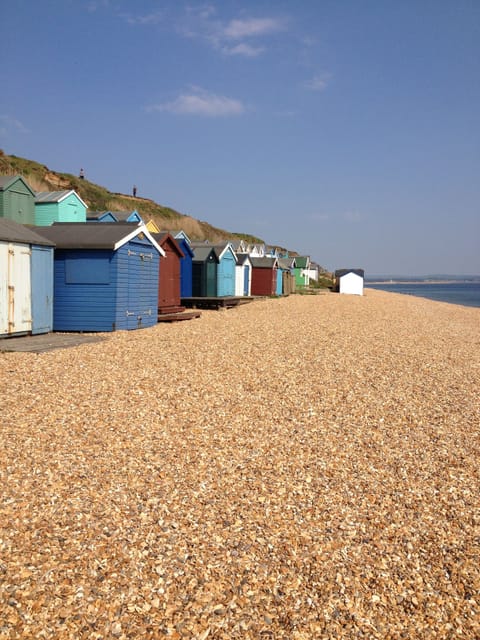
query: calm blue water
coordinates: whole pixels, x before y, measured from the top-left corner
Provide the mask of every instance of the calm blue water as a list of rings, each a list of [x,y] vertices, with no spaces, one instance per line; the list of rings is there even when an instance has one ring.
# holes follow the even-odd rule
[[[386,291],[413,295],[426,298],[433,300],[468,306],[480,307],[480,282],[453,282],[449,283],[392,283],[372,284],[366,283],[365,286]]]

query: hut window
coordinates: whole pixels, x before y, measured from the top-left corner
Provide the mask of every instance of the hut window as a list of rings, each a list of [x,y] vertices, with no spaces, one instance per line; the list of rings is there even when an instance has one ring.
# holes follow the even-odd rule
[[[65,259],[65,282],[68,284],[110,284],[110,267],[108,258],[104,257],[91,257],[74,257]]]

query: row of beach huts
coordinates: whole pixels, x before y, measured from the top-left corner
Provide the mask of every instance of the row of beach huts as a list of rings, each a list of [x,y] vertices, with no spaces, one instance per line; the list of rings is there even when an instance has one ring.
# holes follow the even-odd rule
[[[136,210],[124,212],[105,211],[95,212],[87,211],[87,205],[75,191],[35,192],[22,175],[0,176],[0,337],[27,334],[47,333],[51,331],[98,332],[144,328],[156,324],[160,318],[171,318],[183,313],[192,301],[212,299],[248,299],[252,297],[288,295],[318,277],[318,267],[312,264],[308,256],[289,256],[276,248],[235,239],[221,244],[193,243],[183,231],[173,233],[159,230],[154,221],[145,222]],[[357,270],[346,270],[349,277]]]

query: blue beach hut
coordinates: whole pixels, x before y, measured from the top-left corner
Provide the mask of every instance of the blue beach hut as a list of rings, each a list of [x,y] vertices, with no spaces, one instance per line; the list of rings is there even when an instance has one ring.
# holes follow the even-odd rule
[[[279,264],[276,275],[276,286],[275,295],[280,296],[283,294],[283,270]]]
[[[131,211],[92,211],[87,213],[86,220],[90,222],[135,222],[139,224],[143,224],[143,220],[137,210]]]
[[[157,322],[159,261],[164,252],[143,224],[56,223],[49,227],[38,227],[36,231],[55,243],[54,268],[54,310],[53,329],[59,331],[101,331],[130,330],[154,326]]]
[[[86,222],[118,222],[112,212],[106,211],[87,211]]]
[[[194,254],[192,248],[190,240],[185,232],[181,231],[174,236],[176,241],[183,253],[180,263],[181,293],[180,291],[181,298],[192,297],[193,293],[192,272],[192,262]]]
[[[237,259],[232,246],[229,242],[224,245],[216,245],[214,248],[218,259],[217,276],[217,291],[216,295],[219,297],[235,296],[235,268],[237,263]]]

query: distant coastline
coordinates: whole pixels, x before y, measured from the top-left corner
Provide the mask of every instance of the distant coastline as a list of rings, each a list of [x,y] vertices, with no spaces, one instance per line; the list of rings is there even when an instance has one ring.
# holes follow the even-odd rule
[[[406,279],[369,279],[365,278],[365,285],[384,284],[413,284],[417,285],[446,284],[477,283],[480,283],[480,278],[472,279]]]
[[[465,283],[480,283],[480,275],[464,275],[460,276],[454,275],[417,276],[383,275],[376,275],[365,278],[365,284],[371,285],[372,284],[442,284]]]

